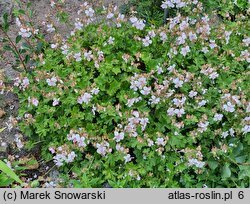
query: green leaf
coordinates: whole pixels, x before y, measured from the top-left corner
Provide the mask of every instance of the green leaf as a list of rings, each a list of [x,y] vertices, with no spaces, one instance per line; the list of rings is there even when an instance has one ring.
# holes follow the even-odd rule
[[[229,164],[226,163],[222,168],[222,178],[229,178],[231,175],[231,171],[229,167]]]
[[[27,64],[30,60],[30,56],[28,55],[26,55],[25,58],[25,63]]]
[[[43,47],[44,46],[42,42],[38,42],[36,49],[36,52],[41,52],[41,51]]]
[[[10,178],[5,174],[1,173],[0,176],[0,187],[8,187],[11,183],[12,185],[12,183],[14,180]]]
[[[0,160],[0,170],[10,177],[11,178],[15,180],[17,182],[21,184],[22,184],[22,182],[19,178],[15,173],[15,172],[8,167],[4,162]]]
[[[19,34],[16,38],[16,43],[18,44],[22,38],[21,34],[20,36]]]
[[[247,155],[242,155],[244,156],[239,156],[235,158],[235,161],[239,163],[241,163],[245,162],[245,161],[247,157]]]
[[[3,29],[6,33],[9,29],[9,24],[8,19],[8,15],[6,12],[3,16]]]
[[[249,165],[245,166],[242,165],[238,167],[240,168],[239,177],[237,178],[241,179],[244,179],[246,177],[250,178],[250,166]]]
[[[239,143],[235,149],[233,151],[233,155],[236,157],[237,156],[242,152],[243,148],[243,144],[241,143]]]
[[[32,4],[30,3],[32,2],[28,2],[27,4],[27,8],[30,8]]]
[[[208,164],[211,169],[214,170],[218,167],[218,162],[216,161],[208,161]]]
[[[33,182],[32,180],[31,187],[34,188],[39,187],[40,184],[38,180],[34,180]]]
[[[7,24],[8,20],[8,13],[4,13],[3,18],[4,23]]]
[[[112,96],[120,87],[121,84],[117,81],[115,80],[110,84],[109,91],[108,89],[107,93]]]

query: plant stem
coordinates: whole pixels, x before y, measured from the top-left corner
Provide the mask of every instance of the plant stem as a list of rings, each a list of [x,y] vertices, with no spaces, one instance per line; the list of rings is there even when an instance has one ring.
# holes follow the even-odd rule
[[[16,46],[11,39],[7,33],[0,27],[0,28],[4,34],[7,38],[10,44],[15,50],[23,66],[26,71],[27,71],[27,68],[20,53],[19,52]]]

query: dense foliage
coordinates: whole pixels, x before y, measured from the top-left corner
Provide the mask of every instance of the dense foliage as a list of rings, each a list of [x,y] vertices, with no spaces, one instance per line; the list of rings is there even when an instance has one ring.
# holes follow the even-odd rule
[[[100,187],[107,183],[114,187],[249,187],[250,168],[249,164],[250,140],[249,46],[250,42],[248,22],[249,13],[236,15],[234,20],[214,20],[217,14],[206,14],[200,1],[162,1],[162,8],[178,8],[176,17],[170,18],[166,26],[156,28],[132,15],[128,20],[114,9],[107,9],[105,18],[97,23],[94,19],[96,14],[89,4],[84,4],[70,36],[65,40],[56,33],[54,39],[35,60],[36,64],[31,71],[22,73],[15,81],[16,91],[20,100],[20,128],[31,142],[42,142],[42,154],[44,159],[53,160],[60,170],[63,181],[59,186],[90,187]],[[57,32],[52,25],[47,25],[47,31],[51,33]],[[26,35],[28,31],[19,34],[25,39],[34,34]],[[22,23],[18,22],[20,29],[22,29]]]

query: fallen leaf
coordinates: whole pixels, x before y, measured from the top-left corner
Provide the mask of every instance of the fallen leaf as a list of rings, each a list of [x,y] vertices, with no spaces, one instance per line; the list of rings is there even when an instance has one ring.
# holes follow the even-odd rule
[[[25,167],[30,170],[34,169],[38,169],[39,168],[39,164],[35,158],[36,157],[32,156],[30,157],[23,157],[19,160],[19,164],[23,165]]]
[[[2,128],[0,129],[0,133],[4,131],[6,128],[5,126],[4,128]]]
[[[4,110],[0,109],[0,118],[2,118],[5,114],[6,116],[6,112]]]

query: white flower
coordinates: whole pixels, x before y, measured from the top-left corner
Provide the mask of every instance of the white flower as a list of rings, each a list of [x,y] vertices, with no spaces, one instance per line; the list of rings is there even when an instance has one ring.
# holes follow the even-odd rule
[[[63,162],[67,160],[66,156],[63,154],[57,154],[57,155],[53,157],[54,161],[57,167],[58,166],[59,167],[63,165]]]
[[[192,98],[196,96],[197,94],[197,92],[195,91],[190,91],[188,96]]]
[[[157,74],[159,74],[163,73],[163,71],[162,67],[158,64],[156,67],[157,70]]]
[[[183,83],[182,79],[181,81],[178,77],[174,79],[173,82],[175,84],[175,88],[182,87]]]
[[[245,125],[242,129],[243,134],[249,133],[250,131],[250,125]]]
[[[213,73],[209,74],[209,78],[211,79],[215,79],[220,75],[216,72],[211,72]]]
[[[18,134],[17,135],[16,133],[15,138],[16,145],[20,151],[21,147],[22,149],[24,145],[22,141],[21,140],[22,135]]]
[[[197,38],[196,34],[191,32],[189,32],[189,35],[188,33],[190,41],[196,40]]]
[[[175,6],[172,2],[172,0],[166,0],[164,1],[163,1],[161,6],[163,9],[170,8],[174,8]],[[173,0],[173,2],[174,2],[174,1]]]
[[[65,161],[68,163],[73,162],[76,156],[75,152],[73,150],[69,155],[68,153],[68,157]]]
[[[185,115],[185,111],[182,107],[181,109],[175,109],[174,112],[177,116],[177,117],[181,117],[184,113]]]
[[[204,106],[207,102],[207,100],[203,100],[199,102],[198,105],[200,107]]]
[[[38,106],[39,102],[38,99],[33,97],[31,100],[31,102],[34,106]]]
[[[176,40],[176,44],[179,45],[184,44],[186,39],[187,38],[185,33],[182,33],[181,36],[179,36]]]
[[[150,93],[151,89],[151,87],[147,87],[145,85],[141,91],[140,90],[141,94],[146,95],[148,95]]]
[[[154,145],[154,143],[151,139],[147,139],[148,145],[150,147]]]
[[[206,54],[208,51],[209,53],[209,51],[207,47],[203,47],[201,51]]]
[[[91,91],[92,94],[97,95],[99,92],[100,91],[99,88],[93,88]]]
[[[249,101],[246,109],[246,112],[249,113],[250,111],[250,103]]]
[[[110,36],[108,40],[108,44],[114,44],[114,40],[116,39]]]
[[[114,140],[115,138],[116,142],[119,142],[124,139],[124,132],[120,132],[120,133],[116,131],[114,133]]]
[[[186,97],[184,97],[181,99],[174,98],[172,101],[175,105],[175,106],[179,107],[183,106],[186,100]]]
[[[105,156],[107,151],[107,149],[105,145],[103,144],[99,144],[98,142],[97,147],[97,153],[102,154],[100,155]]]
[[[15,23],[16,21],[16,25],[19,27],[21,27],[21,23],[19,18],[17,16]]]
[[[111,19],[114,15],[113,13],[109,12],[107,16],[107,19]]]
[[[133,25],[139,30],[143,30],[145,26],[144,21],[142,20],[140,20],[138,21]]]
[[[83,95],[78,98],[78,103],[81,104],[84,102],[84,103],[88,104],[90,101],[92,97],[92,95],[88,93],[84,93]]]
[[[137,28],[139,30],[143,30],[145,26],[144,21],[142,20],[140,20],[135,17],[131,17],[130,20],[132,24],[132,26]]]
[[[248,38],[245,38],[242,40],[243,44],[247,47],[249,47],[250,43],[250,37],[246,37]]]
[[[173,108],[169,108],[167,111],[167,112],[169,116],[173,116],[175,113],[175,109]]]
[[[80,22],[79,21],[75,22],[75,27],[77,30],[81,30],[83,26],[84,25]]]
[[[126,154],[128,155],[124,156],[125,162],[126,163],[131,161],[132,159],[131,155],[130,154]]]
[[[80,51],[79,53],[74,54],[74,56],[73,57],[77,60],[75,61],[80,62],[82,60]]]
[[[166,69],[170,72],[170,73],[174,71],[174,68],[177,66],[174,64],[170,66]]]
[[[156,143],[159,147],[160,145],[165,146],[166,142],[164,139],[165,138],[157,138],[155,143]]]
[[[240,104],[240,99],[239,101],[240,97],[236,95],[233,95],[232,98],[236,104]]]
[[[147,47],[148,46],[152,43],[152,40],[148,37],[150,36],[146,36],[143,40],[142,38],[143,44],[143,45]]]
[[[45,184],[45,188],[54,188],[58,185],[52,181],[48,182],[50,183],[46,182]]]
[[[229,134],[233,137],[235,132],[233,128],[230,128],[229,130]]]
[[[214,116],[213,120],[216,121],[221,121],[223,117],[223,114],[218,114],[217,112]]]
[[[52,147],[50,147],[49,150],[53,155],[55,153],[55,149]]]
[[[66,44],[61,47],[62,53],[63,54],[65,54],[65,56],[68,52],[68,46]]]
[[[59,100],[61,99],[53,99],[53,104],[51,105],[55,106],[59,104]]]
[[[230,102],[226,102],[228,103],[223,105],[223,109],[228,112],[234,112],[235,110],[235,105],[234,105]]]
[[[30,37],[32,33],[27,29],[23,28],[20,28],[20,30],[18,34],[22,36],[24,38],[29,38]]]
[[[226,44],[228,44],[230,39],[230,35],[232,34],[232,31],[225,31],[224,36],[225,34]]]
[[[202,168],[205,164],[205,162],[197,161],[199,160],[195,159],[191,158],[193,159],[189,159],[188,163],[189,161],[188,165],[190,166],[194,166],[193,165],[197,167],[198,168]]]
[[[134,23],[138,21],[139,20],[135,17],[132,17],[129,19],[131,23]]]
[[[225,139],[229,134],[228,135],[228,131],[224,132],[223,131],[221,137]]]
[[[80,139],[78,141],[78,146],[81,147],[86,147],[87,145],[85,142],[85,138],[84,137],[80,137]]]
[[[160,32],[159,36],[160,34],[160,38],[164,43],[167,39],[167,37],[166,33],[162,32]]]
[[[23,89],[27,88],[29,84],[29,80],[26,76],[23,80],[21,85]]]
[[[122,152],[124,151],[124,146],[123,148],[120,144],[116,144],[116,150]]]
[[[93,17],[95,12],[92,8],[90,8],[86,10],[85,11],[86,16],[91,17]]]
[[[185,21],[182,21],[179,25],[180,30],[182,31],[189,27],[189,25],[188,21],[184,20]]]
[[[49,86],[56,86],[57,79],[54,77],[50,78],[52,79],[47,79],[46,81]]]
[[[92,57],[93,59],[92,51],[88,51],[90,52],[85,52],[84,54],[84,58],[88,60],[86,61],[91,61]]]
[[[246,117],[242,120],[245,121],[250,121],[250,116]]]
[[[57,48],[58,44],[57,43],[55,44],[51,44],[51,48],[53,49]]]
[[[54,29],[53,24],[48,24],[47,27],[47,32],[51,33],[55,31],[55,27]]]
[[[181,48],[181,52],[180,53],[184,56],[188,55],[186,54],[190,52],[190,50],[189,46],[185,46],[187,47]]]
[[[142,126],[142,131],[144,131],[146,127],[146,126],[149,122],[149,119],[147,118],[142,118],[140,119],[140,123]]]
[[[155,96],[153,94],[149,100],[149,104],[158,104],[160,102],[160,98],[159,98]]]
[[[154,38],[156,35],[154,31],[152,30],[148,32],[148,36],[151,36],[149,37]]]
[[[199,129],[200,127],[199,132],[203,133],[202,132],[206,131],[209,124],[209,122],[207,121],[205,122],[200,122],[198,125]]]
[[[50,2],[50,6],[53,8],[54,7],[56,3],[52,0]]]
[[[216,44],[215,41],[215,40],[210,40],[209,48],[210,47],[212,49],[218,46]]]

